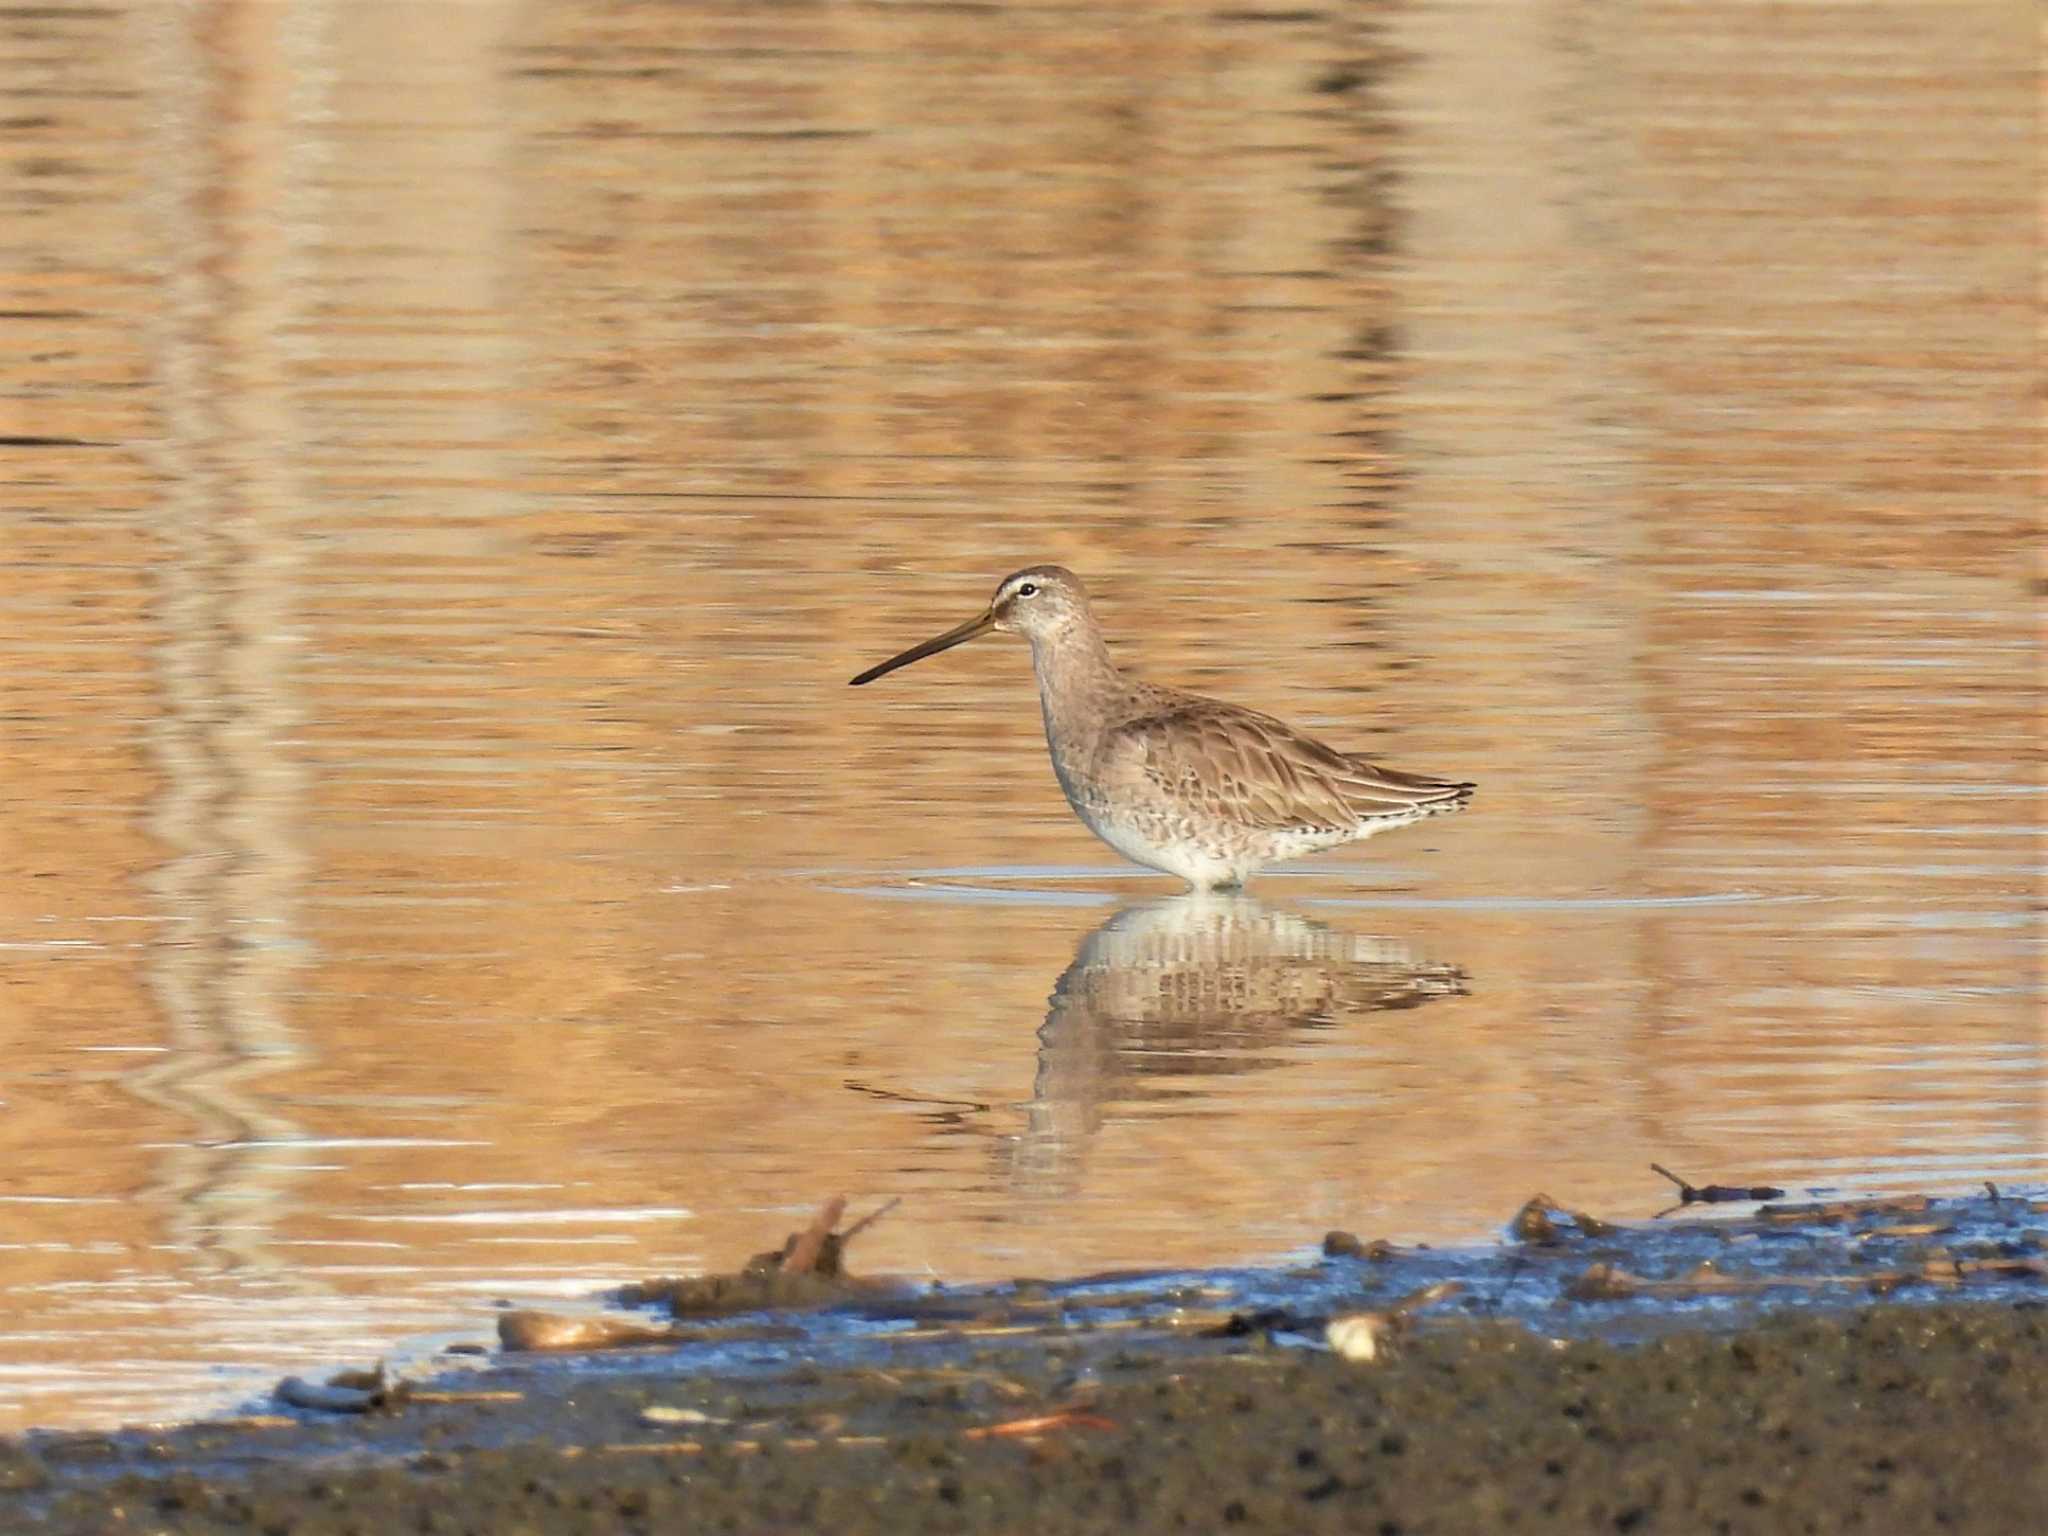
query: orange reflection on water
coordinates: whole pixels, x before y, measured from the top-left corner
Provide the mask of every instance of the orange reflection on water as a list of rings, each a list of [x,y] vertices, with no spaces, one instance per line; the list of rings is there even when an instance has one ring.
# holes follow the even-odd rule
[[[1695,1179],[1916,1188],[2048,1174],[2038,976],[2034,623],[2020,555],[2033,523],[2033,189],[2015,137],[2035,110],[2024,40],[1902,7],[1871,9],[1850,46],[1826,17],[1673,0],[1608,33],[1565,6],[1414,6],[1388,16],[869,7],[103,7],[41,22],[0,76],[19,97],[0,300],[19,344],[0,365],[11,508],[0,515],[0,977],[0,1427],[179,1413],[431,1327],[486,1328],[489,1300],[736,1262],[831,1193],[906,1205],[861,1240],[866,1265],[949,1278],[1272,1257],[1339,1225],[1411,1240],[1484,1240],[1533,1190],[1623,1217],[1663,1203],[1651,1157]],[[1248,904],[1187,905],[1096,846],[1058,798],[1020,651],[990,641],[852,695],[847,675],[967,612],[1000,573],[1036,558],[1079,568],[1137,671],[1277,713],[1343,746],[1482,781],[1474,809],[1262,880]]]

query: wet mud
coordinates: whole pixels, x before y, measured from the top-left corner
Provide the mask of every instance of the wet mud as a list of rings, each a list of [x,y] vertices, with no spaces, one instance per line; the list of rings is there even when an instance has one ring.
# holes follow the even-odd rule
[[[450,1357],[436,1373],[320,1382],[301,1408],[158,1432],[43,1435],[0,1445],[0,1530],[303,1533],[769,1531],[1319,1531],[2017,1532],[2035,1530],[2048,1500],[2048,1203],[2009,1198],[1772,1205],[1733,1220],[1619,1227],[1536,1200],[1515,1214],[1498,1248],[1437,1252],[1331,1234],[1321,1261],[1292,1270],[1108,1277],[957,1292],[859,1289],[803,1311],[752,1311],[624,1347]],[[748,1268],[770,1292],[791,1245]],[[657,1331],[651,1308],[673,1301],[642,1295],[639,1329]]]

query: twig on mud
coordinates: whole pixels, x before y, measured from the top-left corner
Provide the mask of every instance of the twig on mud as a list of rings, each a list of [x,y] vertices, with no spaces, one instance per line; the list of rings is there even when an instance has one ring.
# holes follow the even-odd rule
[[[838,1237],[842,1249],[864,1230],[898,1207],[902,1202],[901,1197],[893,1197],[866,1216],[856,1222]]]
[[[1783,1189],[1771,1186],[1728,1186],[1716,1184],[1697,1187],[1653,1161],[1649,1165],[1652,1170],[1678,1187],[1681,1206],[1697,1203],[1718,1203],[1782,1199]]]
[[[1112,1431],[1119,1427],[1116,1422],[1100,1415],[1078,1410],[1065,1410],[1056,1413],[1017,1419],[961,1431],[962,1438],[973,1439],[1035,1435],[1052,1429],[1083,1428]]]
[[[843,1232],[834,1231],[846,1208],[845,1197],[836,1195],[823,1205],[803,1233],[789,1235],[781,1249],[756,1256],[746,1268],[753,1273],[773,1272],[786,1276],[816,1275],[830,1279],[842,1277],[845,1249],[855,1237],[901,1203],[900,1198],[889,1200]]]
[[[1396,1318],[1405,1317],[1437,1302],[1461,1293],[1465,1290],[1465,1283],[1457,1280],[1443,1280],[1417,1289],[1396,1300],[1385,1309],[1387,1315]]]
[[[1759,1221],[1776,1224],[1836,1223],[1865,1217],[1921,1215],[1934,1207],[1932,1196],[1914,1195],[1765,1206],[1755,1214]]]
[[[1808,1289],[1889,1281],[1901,1282],[1907,1277],[1901,1272],[1847,1275],[1727,1275],[1704,1263],[1683,1277],[1656,1280],[1639,1276],[1611,1263],[1595,1263],[1565,1287],[1565,1296],[1574,1301],[1622,1300],[1640,1296],[1684,1296],[1754,1291],[1780,1287]]]
[[[1953,1232],[1957,1224],[1952,1219],[1920,1222],[1906,1222],[1866,1229],[1849,1234],[1847,1240],[1852,1243],[1862,1243],[1874,1240],[1891,1239],[1910,1239],[1940,1236]]]
[[[560,1447],[557,1453],[566,1460],[589,1454],[695,1455],[713,1451],[737,1455],[757,1454],[770,1445],[777,1450],[805,1451],[826,1448],[854,1449],[879,1447],[887,1443],[886,1436],[801,1437],[767,1441],[748,1439],[721,1442],[687,1441],[617,1442],[590,1447],[570,1445]]]
[[[1884,1296],[1904,1285],[1922,1284],[1956,1286],[1974,1276],[2048,1279],[2048,1260],[2037,1258],[1960,1259],[1939,1254],[1910,1267],[1859,1273],[1821,1274],[1768,1273],[1747,1275],[1726,1274],[1705,1262],[1683,1276],[1667,1279],[1644,1278],[1608,1262],[1592,1265],[1565,1288],[1566,1297],[1575,1301],[1614,1301],[1642,1296],[1665,1297],[1757,1292],[1781,1288],[1815,1290],[1835,1286],[1860,1286]]]
[[[816,1269],[834,1229],[844,1212],[846,1202],[843,1196],[834,1196],[826,1201],[805,1231],[797,1235],[783,1253],[779,1267],[784,1275],[807,1274]]]
[[[519,1402],[525,1400],[525,1392],[509,1390],[426,1390],[414,1389],[409,1396],[409,1402],[416,1404],[458,1404]]]
[[[631,1319],[607,1316],[561,1314],[529,1309],[517,1309],[499,1314],[498,1322],[499,1346],[506,1351],[533,1351],[576,1352],[674,1343],[678,1336],[674,1326],[652,1325]]]

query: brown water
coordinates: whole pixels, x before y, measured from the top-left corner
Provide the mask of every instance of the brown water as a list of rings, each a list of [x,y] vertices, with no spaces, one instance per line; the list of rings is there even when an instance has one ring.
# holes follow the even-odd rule
[[[2021,8],[1647,4],[1626,25],[1574,0],[1427,0],[1397,9],[967,6],[134,4],[0,17],[0,720],[0,1427],[175,1415],[426,1329],[480,1326],[489,1302],[733,1262],[832,1192],[905,1206],[860,1243],[865,1267],[953,1278],[1281,1256],[1332,1225],[1415,1240],[1484,1240],[1533,1189],[1616,1216],[1663,1205],[1652,1157],[1690,1176],[1857,1190],[2048,1178],[2048,1068],[2039,989],[2035,31]],[[1006,569],[1049,558],[1086,573],[1120,652],[1142,672],[1274,711],[1354,749],[1482,781],[1473,811],[1268,875],[1248,903],[1162,903],[1173,884],[1122,866],[1069,816],[1046,765],[1022,650],[990,639],[853,694],[850,673],[971,612]]]

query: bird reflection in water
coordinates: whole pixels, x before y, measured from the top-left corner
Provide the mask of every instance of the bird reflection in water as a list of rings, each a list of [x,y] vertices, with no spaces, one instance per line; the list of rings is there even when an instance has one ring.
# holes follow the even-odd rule
[[[1075,1188],[1091,1142],[1112,1106],[1156,1103],[1200,1094],[1194,1078],[1265,1070],[1282,1064],[1306,1032],[1337,1028],[1382,1011],[1408,1009],[1467,992],[1463,970],[1424,959],[1405,942],[1342,931],[1248,897],[1196,893],[1125,908],[1089,935],[1055,985],[1039,1038],[1038,1071],[1023,1133],[1005,1149],[1013,1191],[1024,1196],[1058,1196]]]

